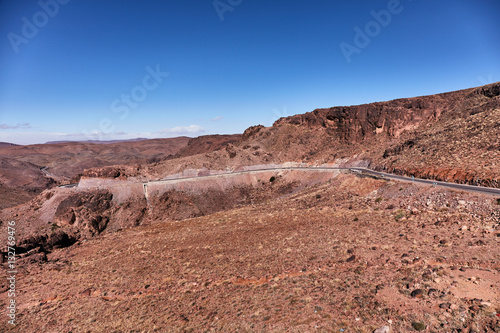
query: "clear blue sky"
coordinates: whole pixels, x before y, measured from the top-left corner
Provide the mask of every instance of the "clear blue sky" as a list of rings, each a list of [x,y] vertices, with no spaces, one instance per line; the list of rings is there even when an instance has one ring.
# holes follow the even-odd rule
[[[278,117],[311,111],[315,108],[357,104],[450,91],[500,81],[500,2],[496,0],[471,1],[457,0],[367,0],[363,1],[223,0],[206,0],[119,1],[115,0],[40,0],[1,0],[0,5],[0,140],[24,144],[55,140],[151,138],[222,133],[238,133],[255,124],[271,125]],[[383,11],[392,16],[381,15],[377,24],[371,12]],[[371,39],[357,37],[356,26]],[[153,77],[148,73],[158,71]]]

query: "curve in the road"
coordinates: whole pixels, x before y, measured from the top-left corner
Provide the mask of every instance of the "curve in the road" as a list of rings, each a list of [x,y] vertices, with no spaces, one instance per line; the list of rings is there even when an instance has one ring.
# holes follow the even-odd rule
[[[484,194],[495,195],[500,196],[500,189],[498,188],[483,187],[479,186],[460,184],[446,182],[440,181],[409,177],[392,174],[381,172],[379,172],[364,168],[348,168],[351,170],[355,170],[369,174],[385,178],[393,179],[402,181],[418,183],[430,185],[450,188],[458,190],[466,191],[479,192]]]
[[[410,177],[403,176],[382,172],[375,171],[370,169],[358,167],[343,168],[339,167],[278,167],[276,168],[267,168],[251,170],[238,171],[213,175],[201,176],[195,176],[143,182],[144,190],[149,184],[168,183],[186,180],[191,180],[205,178],[215,178],[229,176],[239,174],[244,174],[260,172],[293,170],[306,171],[324,171],[347,170],[370,175],[387,179],[391,179],[408,182],[444,187],[462,191],[475,192],[491,195],[500,196],[500,188],[494,188],[460,184]],[[60,186],[62,188],[69,188],[78,186],[78,184],[69,184]]]
[[[223,174],[204,176],[179,178],[146,182],[143,184],[154,183],[170,182],[174,181],[195,179],[212,177],[216,177],[248,173],[272,171],[297,170],[304,171],[321,171],[344,170],[357,171],[355,172],[365,173],[374,176],[408,182],[451,188],[457,190],[477,192],[485,194],[500,196],[500,188],[494,188],[484,187],[469,185],[459,184],[418,178],[402,176],[398,175],[375,171],[370,169],[357,167],[346,168],[336,167],[282,167],[278,168],[268,168],[251,170],[239,171]]]

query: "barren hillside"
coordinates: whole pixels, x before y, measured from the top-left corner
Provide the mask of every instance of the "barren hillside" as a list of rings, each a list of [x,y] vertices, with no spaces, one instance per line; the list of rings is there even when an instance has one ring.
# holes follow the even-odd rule
[[[346,172],[265,171],[258,173],[226,174],[241,169],[296,164],[311,165],[362,166],[420,177],[499,187],[500,83],[449,93],[347,107],[323,109],[278,120],[272,127],[252,126],[241,135],[180,138],[170,147],[163,140],[103,145],[82,144],[2,147],[1,187],[7,189],[3,197],[20,201],[29,199],[20,192],[14,196],[12,189],[40,190],[54,185],[46,172],[68,175],[83,170],[78,188],[51,188],[21,205],[0,210],[0,225],[15,219],[19,255],[19,325],[11,331],[78,332],[89,326],[96,332],[143,330],[169,331],[334,331],[370,332],[387,325],[393,332],[498,332],[500,307],[500,198],[374,178]],[[6,244],[6,234],[0,236],[0,241]]]
[[[246,130],[240,142],[229,143],[225,148],[209,154],[202,154],[158,162],[144,167],[140,173],[150,178],[158,178],[190,168],[224,169],[228,167],[234,169],[245,165],[292,162],[302,162],[314,165],[326,163],[348,163],[362,162],[374,169],[383,169],[398,173],[433,179],[495,187],[500,186],[500,145],[500,82],[486,86],[448,93],[367,104],[366,105],[320,109],[307,113],[279,119],[272,127],[254,126]],[[131,170],[121,173],[127,175],[137,175],[137,170]]]
[[[190,156],[202,153],[207,153],[221,149],[230,143],[238,142],[242,135],[209,135],[196,138],[178,137],[180,138],[130,141],[111,143],[78,143],[74,142],[24,146],[5,144],[0,144],[0,184],[2,191],[0,198],[0,207],[11,207],[27,201],[42,191],[58,184],[78,181],[79,175],[86,169],[116,165],[129,166],[136,169],[142,165],[179,157]],[[47,173],[41,171],[42,167]]]
[[[160,159],[169,154],[174,154],[187,144],[190,138],[186,137],[178,137],[180,138],[147,140],[126,142],[107,144],[85,143],[64,143],[16,146],[6,146],[0,147],[0,156],[7,157],[21,161],[31,163],[40,167],[47,167],[47,171],[57,176],[73,177],[87,168],[124,164],[125,165],[146,163],[150,163]]]
[[[0,207],[2,208],[14,206],[27,201],[39,194],[44,190],[56,186],[55,181],[44,174],[39,167],[28,162],[24,162],[9,158],[0,157]]]
[[[492,198],[342,174],[324,183],[294,192],[286,191],[257,203],[204,216],[176,221],[156,217],[158,223],[104,234],[94,239],[61,249],[63,238],[52,252],[35,254],[19,260],[18,276],[19,302],[18,324],[12,332],[61,332],[166,331],[283,332],[339,331],[370,332],[386,325],[394,332],[410,332],[416,329],[432,332],[498,332],[500,307],[499,227],[500,207]],[[170,195],[163,207],[187,208],[191,205],[189,197]],[[89,196],[81,207],[86,210],[92,200]],[[5,306],[6,297],[2,297],[0,305]],[[52,240],[57,240],[57,229]]]

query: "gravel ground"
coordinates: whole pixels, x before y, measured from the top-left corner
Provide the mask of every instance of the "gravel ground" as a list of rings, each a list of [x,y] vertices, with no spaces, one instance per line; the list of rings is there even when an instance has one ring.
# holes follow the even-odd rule
[[[256,204],[180,221],[169,221],[117,231],[48,254],[47,259],[29,256],[20,260],[17,278],[18,325],[12,327],[2,320],[0,330],[7,332],[345,332],[372,332],[387,325],[391,332],[500,332],[500,206],[493,197],[342,174],[332,180]],[[4,287],[0,306],[6,306],[7,291]]]

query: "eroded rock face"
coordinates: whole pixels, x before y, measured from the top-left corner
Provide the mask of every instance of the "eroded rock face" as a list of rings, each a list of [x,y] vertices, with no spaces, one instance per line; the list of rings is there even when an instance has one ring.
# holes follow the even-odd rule
[[[342,107],[336,107],[325,109],[317,109],[311,112],[280,119],[273,125],[277,125],[288,123],[295,125],[304,126],[315,128],[319,127],[326,128],[328,132],[342,140],[352,143],[358,143],[376,136],[382,134],[387,137],[398,137],[403,131],[418,127],[422,123],[438,119],[441,113],[440,109],[434,108],[435,104],[432,99],[404,99],[381,103],[375,103],[356,106]]]
[[[199,154],[205,153],[209,153],[223,148],[230,144],[236,144],[241,140],[242,134],[235,134],[233,135],[210,135],[202,136],[190,139],[187,145],[180,150],[174,157],[184,157]]]
[[[311,128],[326,128],[329,134],[349,143],[358,143],[377,137],[398,138],[404,131],[412,131],[424,124],[441,120],[446,114],[452,118],[465,116],[491,109],[498,107],[498,97],[500,93],[500,84],[496,83],[487,86],[441,94],[420,97],[399,99],[386,102],[380,102],[354,106],[342,106],[315,110],[307,113],[279,119],[273,126],[277,126],[285,124],[291,124]]]
[[[112,194],[106,191],[98,191],[94,192],[73,194],[61,202],[58,207],[55,214],[55,221],[58,226],[63,227],[71,226],[78,230],[77,232],[84,236],[93,236],[100,233],[105,229],[109,219],[109,213],[108,211],[111,206]]]
[[[283,151],[289,155],[292,150],[304,152],[303,161],[325,160],[332,159],[326,154],[331,151],[331,156],[344,158],[362,154],[364,159],[371,161],[370,167],[399,174],[466,184],[494,187],[500,187],[500,176],[496,162],[499,158],[500,150],[498,140],[500,132],[500,82],[481,87],[434,95],[411,98],[354,106],[319,109],[303,114],[280,119],[273,125],[274,135],[290,132],[285,142],[295,142],[295,147],[288,145]],[[308,137],[299,138],[300,134],[309,131]],[[317,148],[311,149],[314,144]],[[330,145],[324,144],[329,141]]]
[[[91,238],[105,230],[112,214],[112,206],[111,202],[113,195],[107,191],[92,191],[72,194],[61,202],[57,208],[54,217],[54,222],[49,222],[49,227],[42,232],[33,232],[20,239],[19,245],[20,253],[24,253],[30,251],[34,253],[41,252],[50,252],[55,249],[67,247],[72,245],[81,239]]]
[[[500,96],[500,85],[496,84],[492,84],[494,85],[490,85],[477,89],[477,93],[481,94],[489,98]]]
[[[258,186],[254,186],[247,184],[239,184],[226,190],[212,189],[200,191],[198,193],[175,190],[170,190],[154,197],[150,197],[150,201],[152,209],[150,212],[152,221],[157,221],[163,219],[180,220],[209,215],[216,212],[229,210],[235,208],[266,201],[278,197],[288,195],[301,187],[301,182],[286,180],[278,176],[273,179],[273,181],[267,180],[261,182]]]
[[[263,129],[266,128],[262,125],[258,125],[256,126],[252,126],[246,129],[243,134],[242,139],[242,141],[245,141],[253,137]]]
[[[226,147],[225,149],[228,155],[231,159],[236,157],[237,153],[237,151],[233,145],[231,144],[227,146]]]
[[[18,247],[20,253],[22,253],[33,250],[38,250],[35,252],[49,252],[55,249],[67,247],[73,245],[77,240],[74,236],[70,235],[65,231],[60,229],[48,234],[37,235],[33,235],[26,239],[21,242]]]
[[[76,216],[74,211],[73,208],[69,207],[67,208],[69,209],[65,209],[64,212],[60,212],[58,216],[56,218],[56,223],[59,225],[73,225],[76,219]]]
[[[181,220],[183,219],[196,217],[204,215],[200,208],[197,206],[192,197],[187,194],[183,192],[175,191],[168,191],[155,200],[156,207],[164,212],[164,214],[176,220]]]
[[[82,175],[83,176],[89,177],[110,178],[118,178],[122,174],[122,170],[120,168],[112,167],[104,167],[102,168],[96,168],[85,170],[84,171]]]

